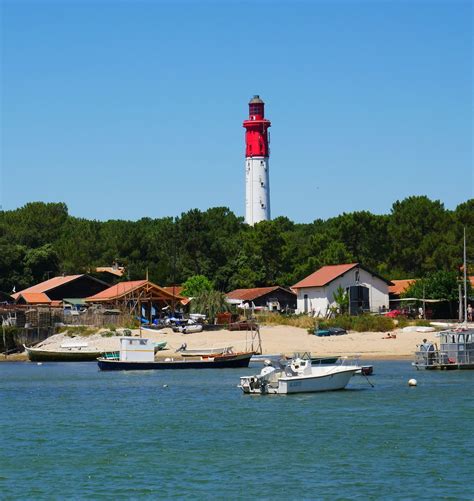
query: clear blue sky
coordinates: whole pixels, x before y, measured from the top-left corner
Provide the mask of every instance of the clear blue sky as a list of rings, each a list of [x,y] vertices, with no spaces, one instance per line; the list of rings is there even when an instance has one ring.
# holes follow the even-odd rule
[[[270,168],[272,217],[283,215],[301,223],[359,209],[386,214],[395,200],[414,194],[426,194],[451,208],[473,196],[472,119],[472,63],[473,11],[471,2],[388,1],[240,2],[120,2],[104,1],[50,2],[2,1],[2,102],[1,205],[8,210],[32,201],[65,201],[72,215],[97,219],[175,216],[188,209],[227,206],[240,216],[244,214],[244,128],[248,99],[258,93],[266,101],[266,114],[272,122]]]

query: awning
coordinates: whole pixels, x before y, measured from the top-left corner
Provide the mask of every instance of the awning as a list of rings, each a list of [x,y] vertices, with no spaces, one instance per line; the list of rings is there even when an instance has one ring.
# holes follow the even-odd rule
[[[429,299],[411,298],[402,298],[398,299],[392,299],[388,300],[393,302],[396,301],[416,301],[428,303],[432,303],[445,302],[449,300],[445,299]]]
[[[85,298],[65,298],[64,297],[63,302],[66,303],[73,305],[85,305],[86,303]]]

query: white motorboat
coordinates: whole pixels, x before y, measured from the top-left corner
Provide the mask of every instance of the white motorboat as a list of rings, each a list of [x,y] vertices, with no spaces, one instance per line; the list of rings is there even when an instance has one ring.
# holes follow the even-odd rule
[[[286,366],[277,368],[270,364],[267,364],[258,375],[241,377],[239,386],[245,394],[282,394],[312,392],[318,392],[340,390],[344,389],[353,375],[360,370],[360,365],[346,365],[343,363],[335,365],[312,365],[311,359],[293,358]]]

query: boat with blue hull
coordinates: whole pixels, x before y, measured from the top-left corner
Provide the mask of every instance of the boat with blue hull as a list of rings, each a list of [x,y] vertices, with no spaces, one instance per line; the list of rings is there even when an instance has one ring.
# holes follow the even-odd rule
[[[249,353],[238,353],[226,355],[196,359],[172,360],[174,359],[155,361],[133,361],[111,360],[104,358],[97,358],[98,364],[100,370],[105,371],[128,371],[145,370],[202,369],[240,368],[248,367],[253,352]]]

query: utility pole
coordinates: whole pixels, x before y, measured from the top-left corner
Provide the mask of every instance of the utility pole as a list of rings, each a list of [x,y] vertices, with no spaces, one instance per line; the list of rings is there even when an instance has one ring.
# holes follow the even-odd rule
[[[466,227],[464,227],[464,244],[463,255],[464,267],[463,265],[464,271],[464,322],[467,326],[467,319],[468,321],[467,314],[467,266],[466,245]]]

